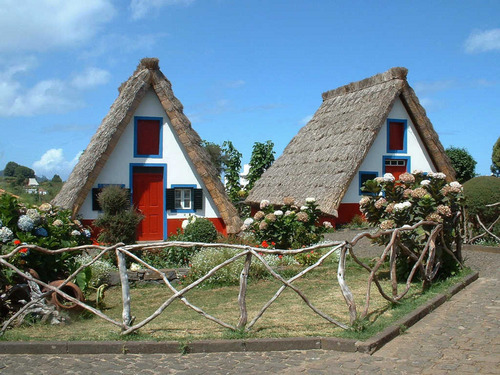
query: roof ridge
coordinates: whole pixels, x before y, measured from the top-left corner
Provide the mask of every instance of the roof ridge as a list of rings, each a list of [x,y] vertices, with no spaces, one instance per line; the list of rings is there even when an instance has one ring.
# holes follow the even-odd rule
[[[353,82],[348,84],[326,92],[322,94],[323,101],[339,96],[358,91],[380,84],[393,80],[402,80],[406,81],[408,69],[403,67],[393,67],[385,72],[377,74],[373,76],[359,81]]]

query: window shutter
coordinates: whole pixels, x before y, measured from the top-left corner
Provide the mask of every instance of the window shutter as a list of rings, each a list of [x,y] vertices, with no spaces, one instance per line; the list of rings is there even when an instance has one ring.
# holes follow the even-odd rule
[[[100,205],[98,201],[98,196],[102,190],[102,188],[92,188],[92,210],[95,211],[101,211],[101,209]]]
[[[193,189],[194,197],[194,208],[195,210],[199,210],[203,209],[203,190],[201,189]]]
[[[171,210],[175,209],[175,190],[173,189],[166,189],[166,208],[167,210]]]

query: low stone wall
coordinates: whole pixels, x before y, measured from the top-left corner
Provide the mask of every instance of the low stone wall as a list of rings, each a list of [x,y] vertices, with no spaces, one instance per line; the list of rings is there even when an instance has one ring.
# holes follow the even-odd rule
[[[148,269],[143,269],[136,271],[127,271],[128,279],[130,283],[163,283],[163,280],[160,274]],[[170,282],[175,283],[180,279],[184,277],[188,273],[189,269],[187,268],[179,268],[177,269],[160,269],[160,271],[164,273]],[[120,285],[120,277],[118,272],[112,272],[109,276],[107,282],[110,286]]]

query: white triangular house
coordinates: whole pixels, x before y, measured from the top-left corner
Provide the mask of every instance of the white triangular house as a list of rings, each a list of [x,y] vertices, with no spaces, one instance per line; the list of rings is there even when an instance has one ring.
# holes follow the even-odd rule
[[[96,197],[100,190],[107,185],[118,185],[131,190],[132,202],[145,216],[138,229],[138,240],[163,240],[180,228],[183,220],[191,214],[212,220],[219,232],[225,234],[238,232],[241,225],[237,210],[228,199],[221,181],[205,150],[201,145],[201,140],[184,114],[182,104],[174,95],[170,83],[159,69],[158,58],[144,58],[133,74],[119,89],[119,94],[61,191],[53,200],[53,204],[72,210],[73,214],[82,216],[84,224],[90,224],[99,216],[99,207]]]
[[[313,117],[288,144],[283,153],[257,182],[245,201],[256,208],[261,200],[265,199],[276,205],[282,204],[284,197],[293,197],[299,205],[305,203],[306,197],[314,197],[324,215],[323,219],[335,223],[346,223],[359,213],[359,201],[362,196],[361,183],[390,172],[397,178],[401,173],[416,170],[427,172],[444,172],[451,181],[455,174],[438,136],[419,101],[406,79],[407,68],[393,68],[385,72],[360,81],[349,84],[323,94],[323,102]]]

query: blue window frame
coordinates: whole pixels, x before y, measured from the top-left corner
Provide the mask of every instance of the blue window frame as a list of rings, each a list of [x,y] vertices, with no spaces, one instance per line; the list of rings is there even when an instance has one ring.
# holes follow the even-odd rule
[[[407,153],[407,119],[387,119],[387,153]]]
[[[136,116],[134,119],[134,157],[162,158],[163,144],[163,117],[152,117]],[[151,149],[156,151],[150,152],[144,152],[140,149]],[[156,125],[157,123],[157,128],[153,127]]]
[[[378,172],[376,171],[360,171],[359,174],[359,194],[362,195],[374,195],[371,193],[365,192],[361,190],[361,189],[366,181],[376,179],[374,178],[378,177]]]

